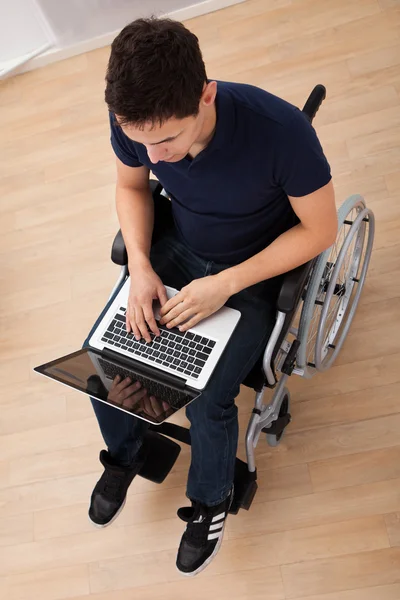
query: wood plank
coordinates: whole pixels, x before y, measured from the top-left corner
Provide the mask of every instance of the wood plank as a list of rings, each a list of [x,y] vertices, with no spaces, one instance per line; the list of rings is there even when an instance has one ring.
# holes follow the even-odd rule
[[[312,492],[311,480],[307,464],[277,469],[257,470],[258,476],[258,490],[253,502],[263,502],[282,498],[286,498],[304,495]]]
[[[45,426],[51,426],[66,420],[66,400],[64,396],[58,398],[52,398],[30,403],[29,408],[22,404],[14,405],[9,403],[2,406],[2,415],[0,423],[0,435],[4,435],[27,431],[29,429],[41,428]]]
[[[389,585],[369,587],[365,587],[356,589],[330,593],[325,594],[325,593],[309,596],[302,596],[302,600],[378,600],[398,600],[400,593],[400,584],[389,584]]]
[[[81,597],[75,600],[131,600],[133,596],[141,600],[154,599],[166,600],[183,597],[186,593],[187,586],[178,573],[171,571],[170,564],[174,563],[175,555],[171,553],[166,559],[162,553],[157,553],[157,572],[144,556],[141,560],[135,556],[131,567],[137,576],[133,588],[123,589],[124,581],[119,579],[116,586],[119,591],[95,592],[88,598]],[[281,600],[285,599],[280,572],[278,568],[263,568],[240,572],[235,585],[231,575],[223,574],[211,577],[206,573],[196,580],[196,585],[191,587],[190,596],[195,600],[201,600],[209,594],[215,594],[218,599],[225,600],[232,598],[243,600],[263,600],[265,596],[265,589],[268,584],[268,600]],[[92,591],[104,587],[109,590],[112,586],[114,574],[110,575],[110,581],[104,584],[107,574],[103,571],[103,565],[93,564],[91,568],[91,585]],[[150,588],[142,583],[150,578],[156,581]],[[97,580],[98,572],[102,578],[101,583]],[[122,572],[123,576],[127,573],[126,569]],[[108,569],[106,564],[104,569]]]
[[[397,170],[397,172],[387,173],[389,174],[385,175],[385,180],[388,190],[391,195],[395,195],[397,193],[400,186],[400,174]]]
[[[393,513],[385,516],[385,520],[389,538],[391,546],[396,547],[400,546],[400,512],[396,512],[398,513]]]
[[[242,512],[229,522],[229,533],[231,539],[250,536],[250,532],[269,533],[339,522],[341,521],[398,511],[400,507],[400,479],[387,481],[316,493],[294,498],[282,499],[253,505],[252,509],[245,516]]]
[[[28,598],[40,598],[40,600],[58,600],[70,598],[75,598],[79,595],[85,594],[89,594],[88,568],[86,564],[63,568],[45,571],[38,570],[33,572],[0,578],[0,593],[2,597],[11,600],[24,600]]]
[[[336,123],[321,125],[318,129],[318,133],[322,140],[333,142],[338,142],[344,139],[350,140],[355,136],[365,135],[382,131],[386,124],[391,122],[394,128],[400,124],[400,106],[395,106],[389,108],[376,111],[343,120],[338,128]]]
[[[326,460],[310,462],[309,467],[313,490],[317,492],[320,491],[340,488],[386,480],[395,479],[400,477],[400,448],[397,446],[385,449],[363,452],[343,457],[334,458]]]
[[[231,574],[223,574],[209,577],[203,572],[201,577],[196,579],[196,585],[190,587],[190,597],[194,600],[202,600],[206,597],[215,595],[220,600],[228,600],[232,599],[243,600],[265,600],[265,590],[268,586],[268,600],[284,600],[284,594],[282,581],[279,568],[265,568],[246,571],[242,571],[238,574],[237,581],[233,583]],[[182,578],[178,581],[171,581],[166,579],[165,583],[142,587],[136,587],[115,592],[96,593],[86,597],[80,597],[75,600],[130,600],[134,597],[141,600],[168,600],[185,597],[187,593],[187,582]]]
[[[371,73],[373,71],[381,70],[383,68],[394,66],[400,64],[400,44],[397,43],[391,46],[361,54],[348,60],[348,64],[351,74],[355,77]]]
[[[397,91],[393,85],[389,85],[378,88],[374,90],[358,92],[353,94],[346,94],[332,99],[328,96],[318,114],[318,126],[335,122],[341,125],[343,120],[355,117],[364,114],[377,111],[394,106],[397,106],[399,101]]]
[[[305,562],[281,567],[286,598],[297,598],[308,595],[330,592],[338,592],[342,590],[366,586],[364,587],[399,583],[400,575],[400,548],[391,548],[370,552],[351,554],[341,557],[326,560]]]
[[[364,421],[318,428],[318,429],[291,433],[289,427],[284,443],[281,447],[271,450],[260,444],[257,453],[258,464],[261,469],[263,464],[274,468],[311,462],[316,459],[325,459],[348,455],[365,451],[393,447],[399,444],[400,432],[400,413]]]
[[[400,382],[395,384],[383,385],[345,394],[336,394],[332,396],[293,404],[292,412],[293,420],[290,426],[290,433],[334,425],[355,422],[398,413],[400,412]]]
[[[385,526],[384,517],[375,517],[351,520],[344,522],[318,526],[289,531],[254,536],[224,541],[223,550],[219,559],[209,570],[211,574],[226,569],[238,571],[243,567],[243,556],[247,564],[256,567],[291,564],[325,557],[338,556],[354,552],[364,552],[376,549],[390,547]],[[228,531],[232,519],[227,522]]]
[[[176,518],[140,523],[124,528],[115,528],[97,529],[93,527],[91,531],[57,538],[46,539],[7,547],[6,552],[2,552],[2,558],[0,566],[0,575],[7,575],[30,571],[55,569],[93,561],[111,561],[114,557],[118,561],[123,561],[129,547],[129,554],[143,556],[147,554],[151,559],[155,552],[165,550],[172,553],[184,529],[183,524]]]
[[[339,206],[350,196],[356,193],[363,196],[368,207],[372,201],[381,200],[387,200],[389,194],[385,178],[384,176],[364,180],[366,181],[358,181],[356,184],[351,180],[341,186],[335,179],[334,185],[336,200]]]
[[[0,524],[0,547],[16,546],[24,543],[33,541],[34,532],[33,531],[33,513],[28,512],[22,515],[14,515],[3,518]]]
[[[375,387],[381,384],[388,384],[395,383],[400,381],[400,373],[397,367],[400,360],[400,353],[344,364],[339,364],[335,363],[329,371],[321,373],[317,373],[311,380],[296,378],[291,382],[291,388],[297,402],[326,397],[330,395],[345,394]]]
[[[375,0],[365,0],[362,4],[354,5],[345,4],[344,0],[339,0],[333,4],[325,5],[323,11],[318,0],[308,0],[301,3],[296,2],[291,5],[289,10],[285,7],[276,10],[270,11],[264,16],[250,14],[239,22],[225,23],[220,32],[222,41],[233,39],[241,40],[242,36],[261,34],[268,27],[268,35],[266,42],[271,45],[281,41],[295,38],[300,28],[303,36],[309,34],[316,34],[327,29],[327,22],[331,28],[343,26],[350,21],[378,14],[379,6]]]
[[[375,154],[387,149],[397,147],[400,136],[400,127],[395,127],[392,129],[382,129],[378,132],[374,132],[366,134],[356,135],[348,139],[346,143],[350,159],[362,157],[368,154]]]
[[[81,446],[69,449],[24,456],[10,461],[10,471],[9,486],[20,486],[47,480],[52,480],[57,477],[62,478],[90,474],[94,476],[97,470],[100,477],[102,468],[98,460],[98,456],[100,444],[97,442],[93,444]]]
[[[97,422],[93,416],[92,418],[83,421],[66,423],[62,422],[46,427],[4,435],[0,440],[0,452],[5,460],[11,460],[20,457],[36,454],[40,454],[51,451],[74,448],[95,443],[101,444],[101,436]]]
[[[291,532],[252,537],[233,541],[225,540],[218,557],[207,570],[207,577],[211,577],[231,571],[238,572],[243,568],[244,564],[251,565],[251,571],[280,564],[286,564],[307,558],[319,556],[333,556],[351,548],[357,547],[365,551],[369,549],[384,548],[388,547],[388,540],[383,518],[379,517],[371,520],[360,520],[338,524],[334,526],[318,527]],[[137,584],[137,573],[135,569],[137,558],[136,554],[121,560],[112,560],[95,565],[91,565],[91,589],[96,592],[106,591],[109,581],[113,580],[113,588],[116,586],[120,588],[130,587],[134,588]],[[158,553],[158,558],[163,562],[169,557],[171,553]],[[131,560],[132,570],[126,567]],[[172,580],[177,576],[171,575]]]

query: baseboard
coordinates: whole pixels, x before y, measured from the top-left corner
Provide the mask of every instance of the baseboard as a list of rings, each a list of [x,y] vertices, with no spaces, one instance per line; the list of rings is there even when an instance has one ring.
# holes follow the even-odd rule
[[[40,55],[25,63],[16,69],[13,74],[23,73],[29,71],[87,52],[110,45],[120,30],[107,33],[64,48],[54,48]],[[206,0],[184,8],[168,13],[164,15],[179,21],[185,21],[189,19],[219,10],[230,6],[244,2],[247,0]]]

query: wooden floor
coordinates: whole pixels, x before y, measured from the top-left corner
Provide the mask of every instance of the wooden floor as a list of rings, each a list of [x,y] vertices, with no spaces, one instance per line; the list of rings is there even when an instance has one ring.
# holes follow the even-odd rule
[[[117,277],[118,269],[109,259],[111,243],[118,225],[114,207],[114,165],[103,98],[104,72],[109,50],[104,48],[9,80],[0,85],[1,134],[0,161],[0,282],[0,389],[0,596],[8,600],[138,600],[213,599],[400,600],[400,18],[399,0],[250,0],[245,3],[192,20],[189,25],[200,38],[210,77],[256,84],[302,107],[314,83],[325,83],[329,95],[314,123],[332,166],[338,203],[354,192],[363,194],[377,218],[376,240],[367,283],[350,335],[334,368],[308,381],[295,377],[289,382],[293,397],[293,422],[281,447],[270,450],[262,439],[256,451],[260,487],[251,510],[228,519],[226,539],[217,558],[205,572],[191,581],[181,577],[175,570],[175,557],[183,526],[174,513],[183,504],[189,453],[184,449],[172,474],[162,486],[135,479],[124,511],[112,527],[98,532],[87,520],[88,498],[100,472],[98,453],[102,445],[97,423],[84,397],[32,373],[32,366],[79,348]],[[252,403],[252,394],[245,388],[238,400],[242,442]]]

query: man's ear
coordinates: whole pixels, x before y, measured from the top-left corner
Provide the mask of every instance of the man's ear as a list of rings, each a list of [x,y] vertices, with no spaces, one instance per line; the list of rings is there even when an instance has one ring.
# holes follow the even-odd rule
[[[210,106],[214,103],[217,91],[217,82],[215,81],[210,81],[206,83],[205,83],[200,101],[202,103],[206,106]]]

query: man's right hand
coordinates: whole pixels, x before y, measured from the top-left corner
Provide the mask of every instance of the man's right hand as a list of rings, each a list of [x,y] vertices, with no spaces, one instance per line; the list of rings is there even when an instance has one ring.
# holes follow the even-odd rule
[[[149,328],[155,335],[159,336],[160,332],[156,323],[153,310],[153,300],[159,300],[161,307],[168,301],[166,290],[161,280],[152,268],[150,264],[144,266],[135,264],[134,266],[130,266],[131,280],[130,291],[126,315],[126,327],[128,332],[132,331],[137,340],[144,338],[147,342],[151,342]]]

